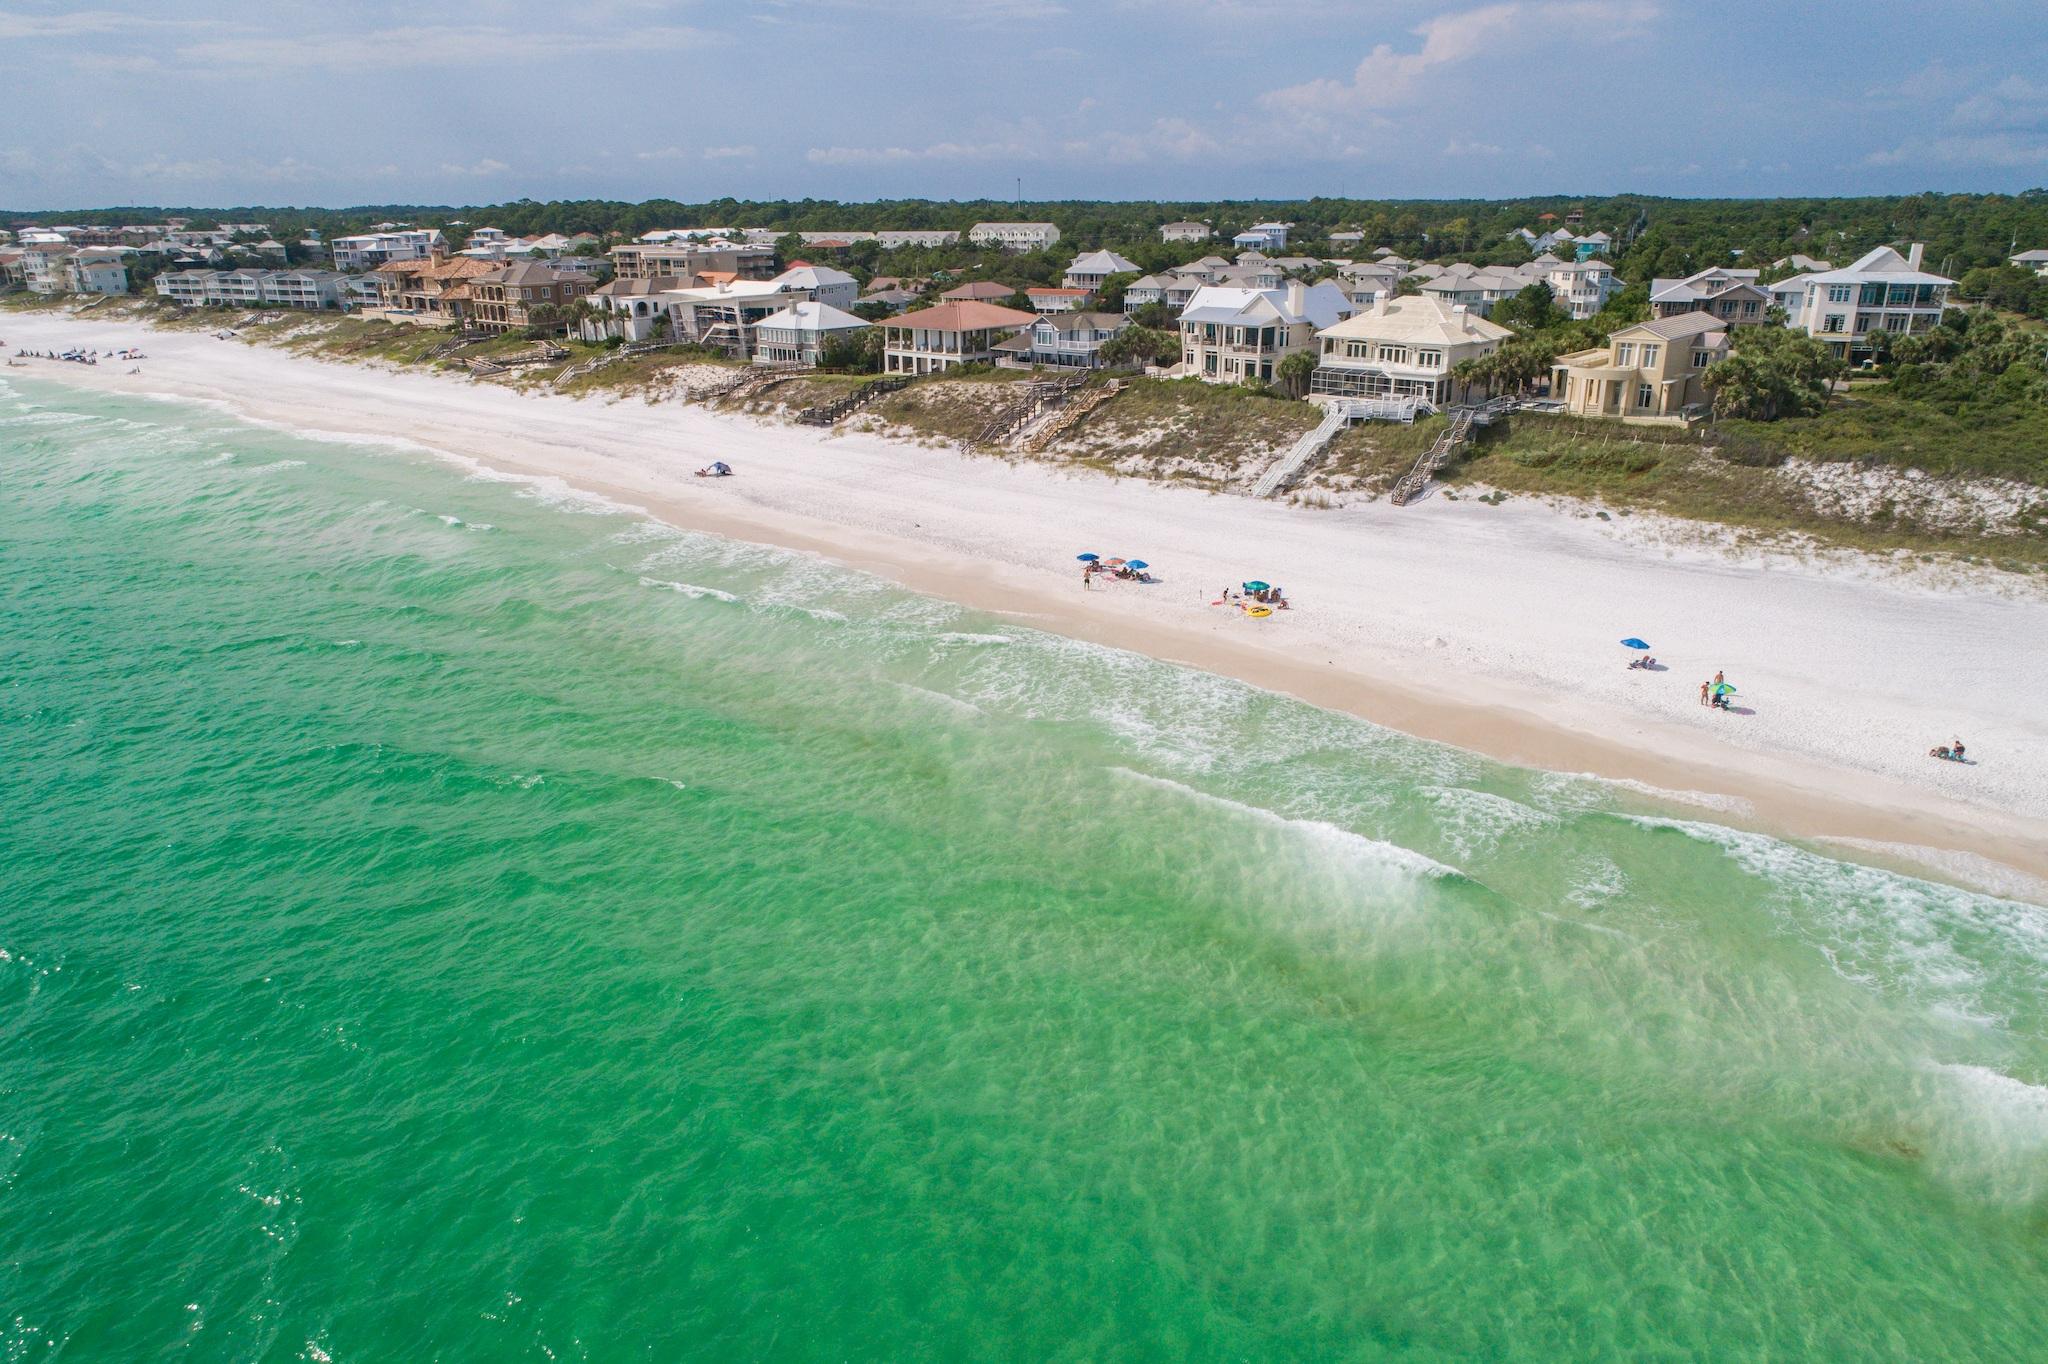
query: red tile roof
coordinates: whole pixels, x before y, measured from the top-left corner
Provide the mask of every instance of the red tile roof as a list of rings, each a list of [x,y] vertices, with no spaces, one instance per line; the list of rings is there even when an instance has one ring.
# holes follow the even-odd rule
[[[913,327],[944,331],[964,331],[992,328],[1025,326],[1037,321],[1036,315],[1029,312],[978,301],[954,301],[918,311],[906,313],[890,320],[888,325],[896,327]]]
[[[1013,287],[989,281],[976,281],[944,291],[940,297],[949,300],[962,301],[1008,299],[1018,291]]]

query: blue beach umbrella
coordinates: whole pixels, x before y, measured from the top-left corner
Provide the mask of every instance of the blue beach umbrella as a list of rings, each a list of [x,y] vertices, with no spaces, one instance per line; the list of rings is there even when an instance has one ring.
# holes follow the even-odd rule
[[[1133,569],[1142,570],[1150,567],[1146,561],[1138,560],[1129,560],[1127,566]]]
[[[1622,646],[1633,650],[1647,651],[1652,647],[1640,638],[1630,637],[1620,641]]]
[[[1087,562],[1093,562],[1099,560],[1100,556],[1093,553],[1083,553],[1076,556],[1078,561]]]
[[[1269,590],[1270,585],[1263,581],[1254,580],[1242,583],[1243,590],[1250,592],[1257,592]]]

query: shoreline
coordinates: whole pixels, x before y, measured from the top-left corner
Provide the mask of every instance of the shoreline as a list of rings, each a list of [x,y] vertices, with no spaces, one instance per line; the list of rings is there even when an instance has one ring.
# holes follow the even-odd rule
[[[7,350],[140,344],[143,372],[42,362],[8,375],[101,391],[221,405],[238,416],[303,434],[403,444],[500,475],[558,481],[684,528],[801,551],[1036,628],[1210,672],[1503,762],[1616,782],[1668,813],[1815,842],[1919,875],[2008,894],[2048,894],[2048,728],[2023,710],[2023,680],[2048,672],[2048,602],[1982,590],[1947,591],[1832,567],[1753,568],[1706,551],[1638,543],[1600,523],[1535,504],[1485,509],[1435,498],[1415,507],[1322,512],[933,449],[873,435],[812,432],[691,406],[531,395],[454,378],[327,361],[123,321],[25,313],[8,316]],[[1298,609],[1259,623],[1204,605],[1223,582],[1255,575],[1286,584]],[[1082,591],[1070,561],[1081,548],[1147,557],[1165,582]],[[1724,659],[1755,713],[1692,715],[1686,693]],[[1710,643],[1658,652],[1673,672],[1627,675],[1616,638],[1634,633]],[[1952,772],[1923,755],[1955,728],[1990,762]],[[726,457],[740,476],[701,484],[689,470]],[[1752,663],[1752,652],[1803,656],[1796,669]],[[1915,720],[1930,698],[1965,718]],[[2019,873],[1996,876],[1969,858]]]

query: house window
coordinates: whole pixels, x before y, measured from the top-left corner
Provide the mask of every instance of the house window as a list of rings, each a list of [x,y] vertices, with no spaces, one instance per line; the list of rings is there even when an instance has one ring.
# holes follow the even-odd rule
[[[1390,346],[1382,345],[1379,349],[1379,357],[1383,362],[1404,364],[1408,362],[1409,356],[1408,348],[1404,346]]]
[[[1345,342],[1345,353],[1348,358],[1364,359],[1369,358],[1370,350],[1370,343],[1364,341],[1353,340]]]
[[[1416,364],[1420,367],[1432,369],[1440,369],[1443,365],[1443,352],[1438,350],[1419,350],[1416,355]]]
[[[1638,386],[1636,397],[1636,405],[1640,408],[1649,408],[1654,402],[1654,390],[1652,385],[1648,383],[1643,383]]]
[[[1642,354],[1641,363],[1646,368],[1655,367],[1658,363],[1661,352],[1661,346],[1654,343],[1645,343],[1642,347]]]
[[[1840,334],[1846,329],[1846,320],[1844,315],[1838,314],[1830,314],[1824,318],[1822,330],[1826,333]]]
[[[1753,317],[1757,315],[1759,310],[1759,304],[1756,300],[1744,301],[1742,312],[1745,317]]]
[[[1852,295],[1852,287],[1848,285],[1838,284],[1828,286],[1828,302],[1838,304],[1850,302]]]
[[[1697,350],[1693,352],[1692,361],[1693,369],[1703,369],[1709,366],[1713,360],[1713,353],[1708,350]]]
[[[1635,360],[1636,344],[1627,342],[1616,342],[1614,348],[1614,367],[1633,367]]]

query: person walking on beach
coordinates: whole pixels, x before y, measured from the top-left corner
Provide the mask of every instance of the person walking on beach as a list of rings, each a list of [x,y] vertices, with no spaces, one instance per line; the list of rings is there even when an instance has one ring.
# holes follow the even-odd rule
[[[1699,694],[1699,703],[1703,706],[1709,705],[1709,696],[1711,683],[1707,681],[1703,681],[1700,685]]]

